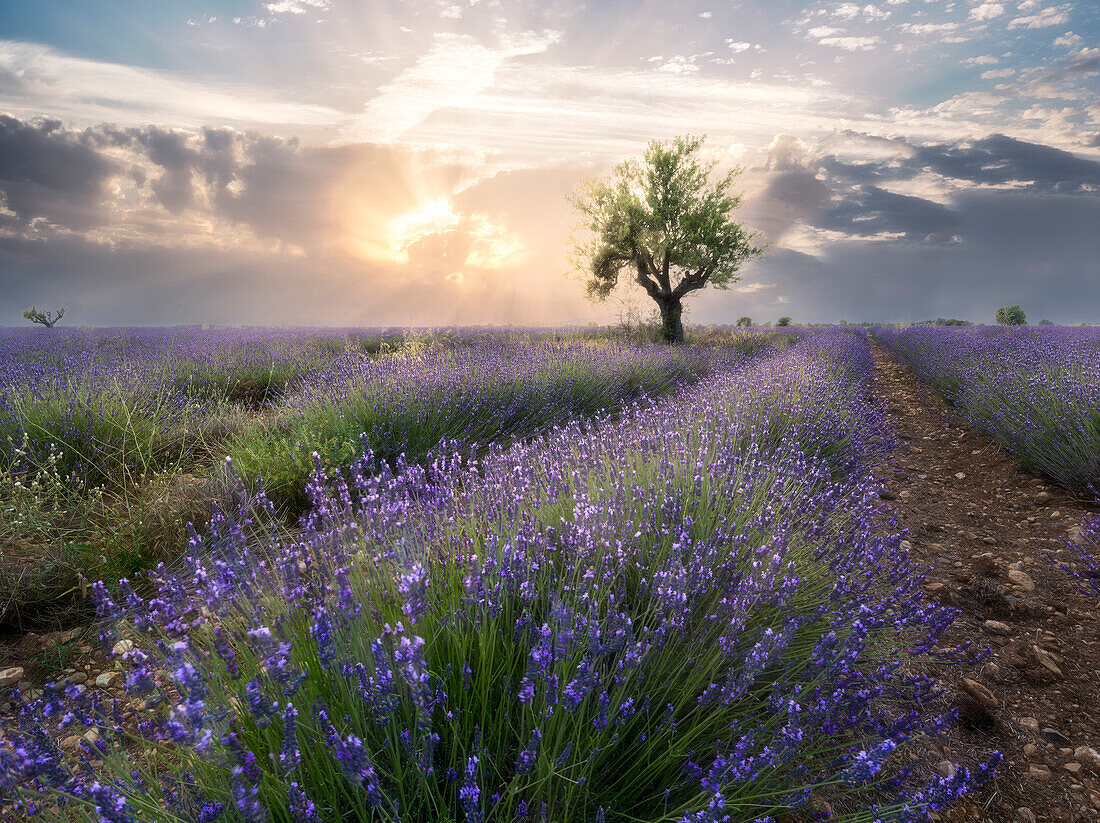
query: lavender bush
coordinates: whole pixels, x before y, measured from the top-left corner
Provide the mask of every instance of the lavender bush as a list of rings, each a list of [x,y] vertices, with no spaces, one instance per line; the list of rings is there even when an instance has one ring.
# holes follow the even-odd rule
[[[1085,492],[1100,483],[1100,329],[1051,327],[1012,329],[994,328],[960,329],[912,327],[874,329],[875,337],[964,414],[967,419],[1015,455],[1026,469],[1047,475],[1072,491]]]
[[[475,460],[447,442],[419,463],[377,461],[369,444],[346,471],[329,473],[319,459],[308,490],[315,505],[295,540],[263,538],[246,515],[219,515],[180,573],[160,569],[153,598],[97,590],[111,629],[103,639],[123,657],[133,717],[78,686],[20,709],[20,723],[0,745],[0,787],[11,809],[71,820],[130,821],[729,821],[772,820],[782,809],[853,820],[922,819],[963,792],[975,779],[963,768],[952,778],[918,778],[898,754],[911,740],[944,722],[921,711],[930,683],[904,674],[903,661],[931,649],[952,615],[921,599],[920,577],[897,544],[875,526],[873,463],[890,444],[878,409],[864,399],[872,370],[866,339],[845,334],[810,338],[787,354],[722,371],[664,400],[642,397],[599,419],[574,418],[531,440],[490,446]],[[78,757],[63,756],[48,731],[85,735]]]
[[[578,415],[590,415],[617,407],[634,396],[665,394],[710,372],[719,358],[725,363],[731,359],[704,348],[671,348],[663,345],[629,346],[581,341],[562,342],[491,339],[461,348],[435,348],[372,361],[337,360],[302,385],[273,423],[264,419],[235,438],[227,447],[238,469],[250,482],[262,476],[269,497],[300,512],[309,504],[306,488],[315,452],[328,469],[351,464],[366,445],[377,458],[417,460],[446,439],[468,448],[526,435]]]

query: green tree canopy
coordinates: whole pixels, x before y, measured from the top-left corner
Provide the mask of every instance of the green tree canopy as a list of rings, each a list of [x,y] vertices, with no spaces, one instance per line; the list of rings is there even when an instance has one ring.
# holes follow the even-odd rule
[[[1001,325],[1013,326],[1026,324],[1026,315],[1023,309],[1018,305],[1008,306],[997,308],[995,316],[996,322]]]
[[[740,203],[740,195],[731,195],[729,190],[740,169],[735,169],[718,179],[711,179],[717,161],[706,161],[698,157],[704,138],[680,137],[670,143],[651,142],[642,159],[625,161],[616,166],[609,178],[585,181],[570,201],[583,218],[589,237],[575,246],[575,266],[583,275],[589,297],[602,300],[611,294],[625,269],[660,307],[665,341],[683,342],[682,301],[687,294],[710,286],[725,289],[740,279],[738,271],[745,262],[763,253],[763,246],[753,245],[756,235],[730,216]]]

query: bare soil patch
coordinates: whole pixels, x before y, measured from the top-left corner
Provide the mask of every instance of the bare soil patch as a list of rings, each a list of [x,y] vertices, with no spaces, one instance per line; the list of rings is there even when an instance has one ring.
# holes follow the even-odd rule
[[[959,414],[876,344],[877,384],[902,442],[886,478],[883,495],[911,545],[915,558],[931,568],[925,587],[930,596],[960,611],[942,646],[972,643],[971,651],[987,650],[983,660],[933,663],[931,673],[946,689],[945,699],[959,709],[959,722],[947,737],[933,742],[932,754],[945,769],[948,763],[979,762],[996,749],[1005,756],[998,774],[965,807],[966,819],[997,821],[1100,821],[1100,718],[1100,599],[1089,595],[1056,562],[1071,564],[1075,553],[1065,544],[1096,507],[1075,499],[1054,484],[1026,472],[986,436],[965,426]]]

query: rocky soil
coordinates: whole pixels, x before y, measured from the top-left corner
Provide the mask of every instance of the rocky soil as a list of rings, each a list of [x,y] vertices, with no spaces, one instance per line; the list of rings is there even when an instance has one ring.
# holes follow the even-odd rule
[[[930,567],[927,594],[961,612],[941,645],[947,647],[969,642],[977,662],[934,664],[931,674],[946,688],[945,698],[959,710],[960,723],[947,738],[933,742],[940,772],[950,771],[957,763],[978,763],[996,749],[1005,756],[998,774],[965,808],[963,819],[1020,822],[1100,821],[1100,598],[1087,593],[1056,562],[1071,563],[1074,553],[1067,542],[1082,538],[1080,526],[1097,507],[1074,499],[1053,484],[1027,473],[988,438],[964,426],[959,415],[880,348],[876,347],[878,389],[886,399],[891,420],[903,439],[882,492],[918,560]]]

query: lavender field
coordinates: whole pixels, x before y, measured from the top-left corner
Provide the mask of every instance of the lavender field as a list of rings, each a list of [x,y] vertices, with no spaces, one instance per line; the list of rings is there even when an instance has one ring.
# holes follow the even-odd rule
[[[955,612],[924,595],[925,572],[881,514],[882,475],[898,442],[876,394],[871,339],[861,328],[714,330],[689,347],[632,344],[602,331],[134,331],[4,333],[0,397],[3,539],[7,561],[37,552],[40,584],[12,599],[6,617],[28,621],[95,601],[104,648],[120,664],[124,697],[63,682],[20,702],[0,744],[0,785],[7,814],[68,821],[578,821],[923,820],[986,780],[998,757],[937,774],[921,762],[922,745],[954,722],[921,663],[941,655]],[[1066,345],[1070,331],[1013,336],[876,329],[873,336],[911,361],[926,380],[970,357],[969,371],[946,374],[966,412],[994,406],[1017,396],[959,392],[1010,346],[1028,346],[1048,371],[1050,415],[1089,414],[1087,334]],[[1055,448],[1035,437],[1032,451]]]
[[[1027,327],[1019,329],[1001,327],[962,329],[914,326],[907,328],[878,328],[873,334],[896,356],[965,415],[966,419],[1015,455],[1026,469],[1046,475],[1069,489],[1095,498],[1100,480],[1100,329]]]

